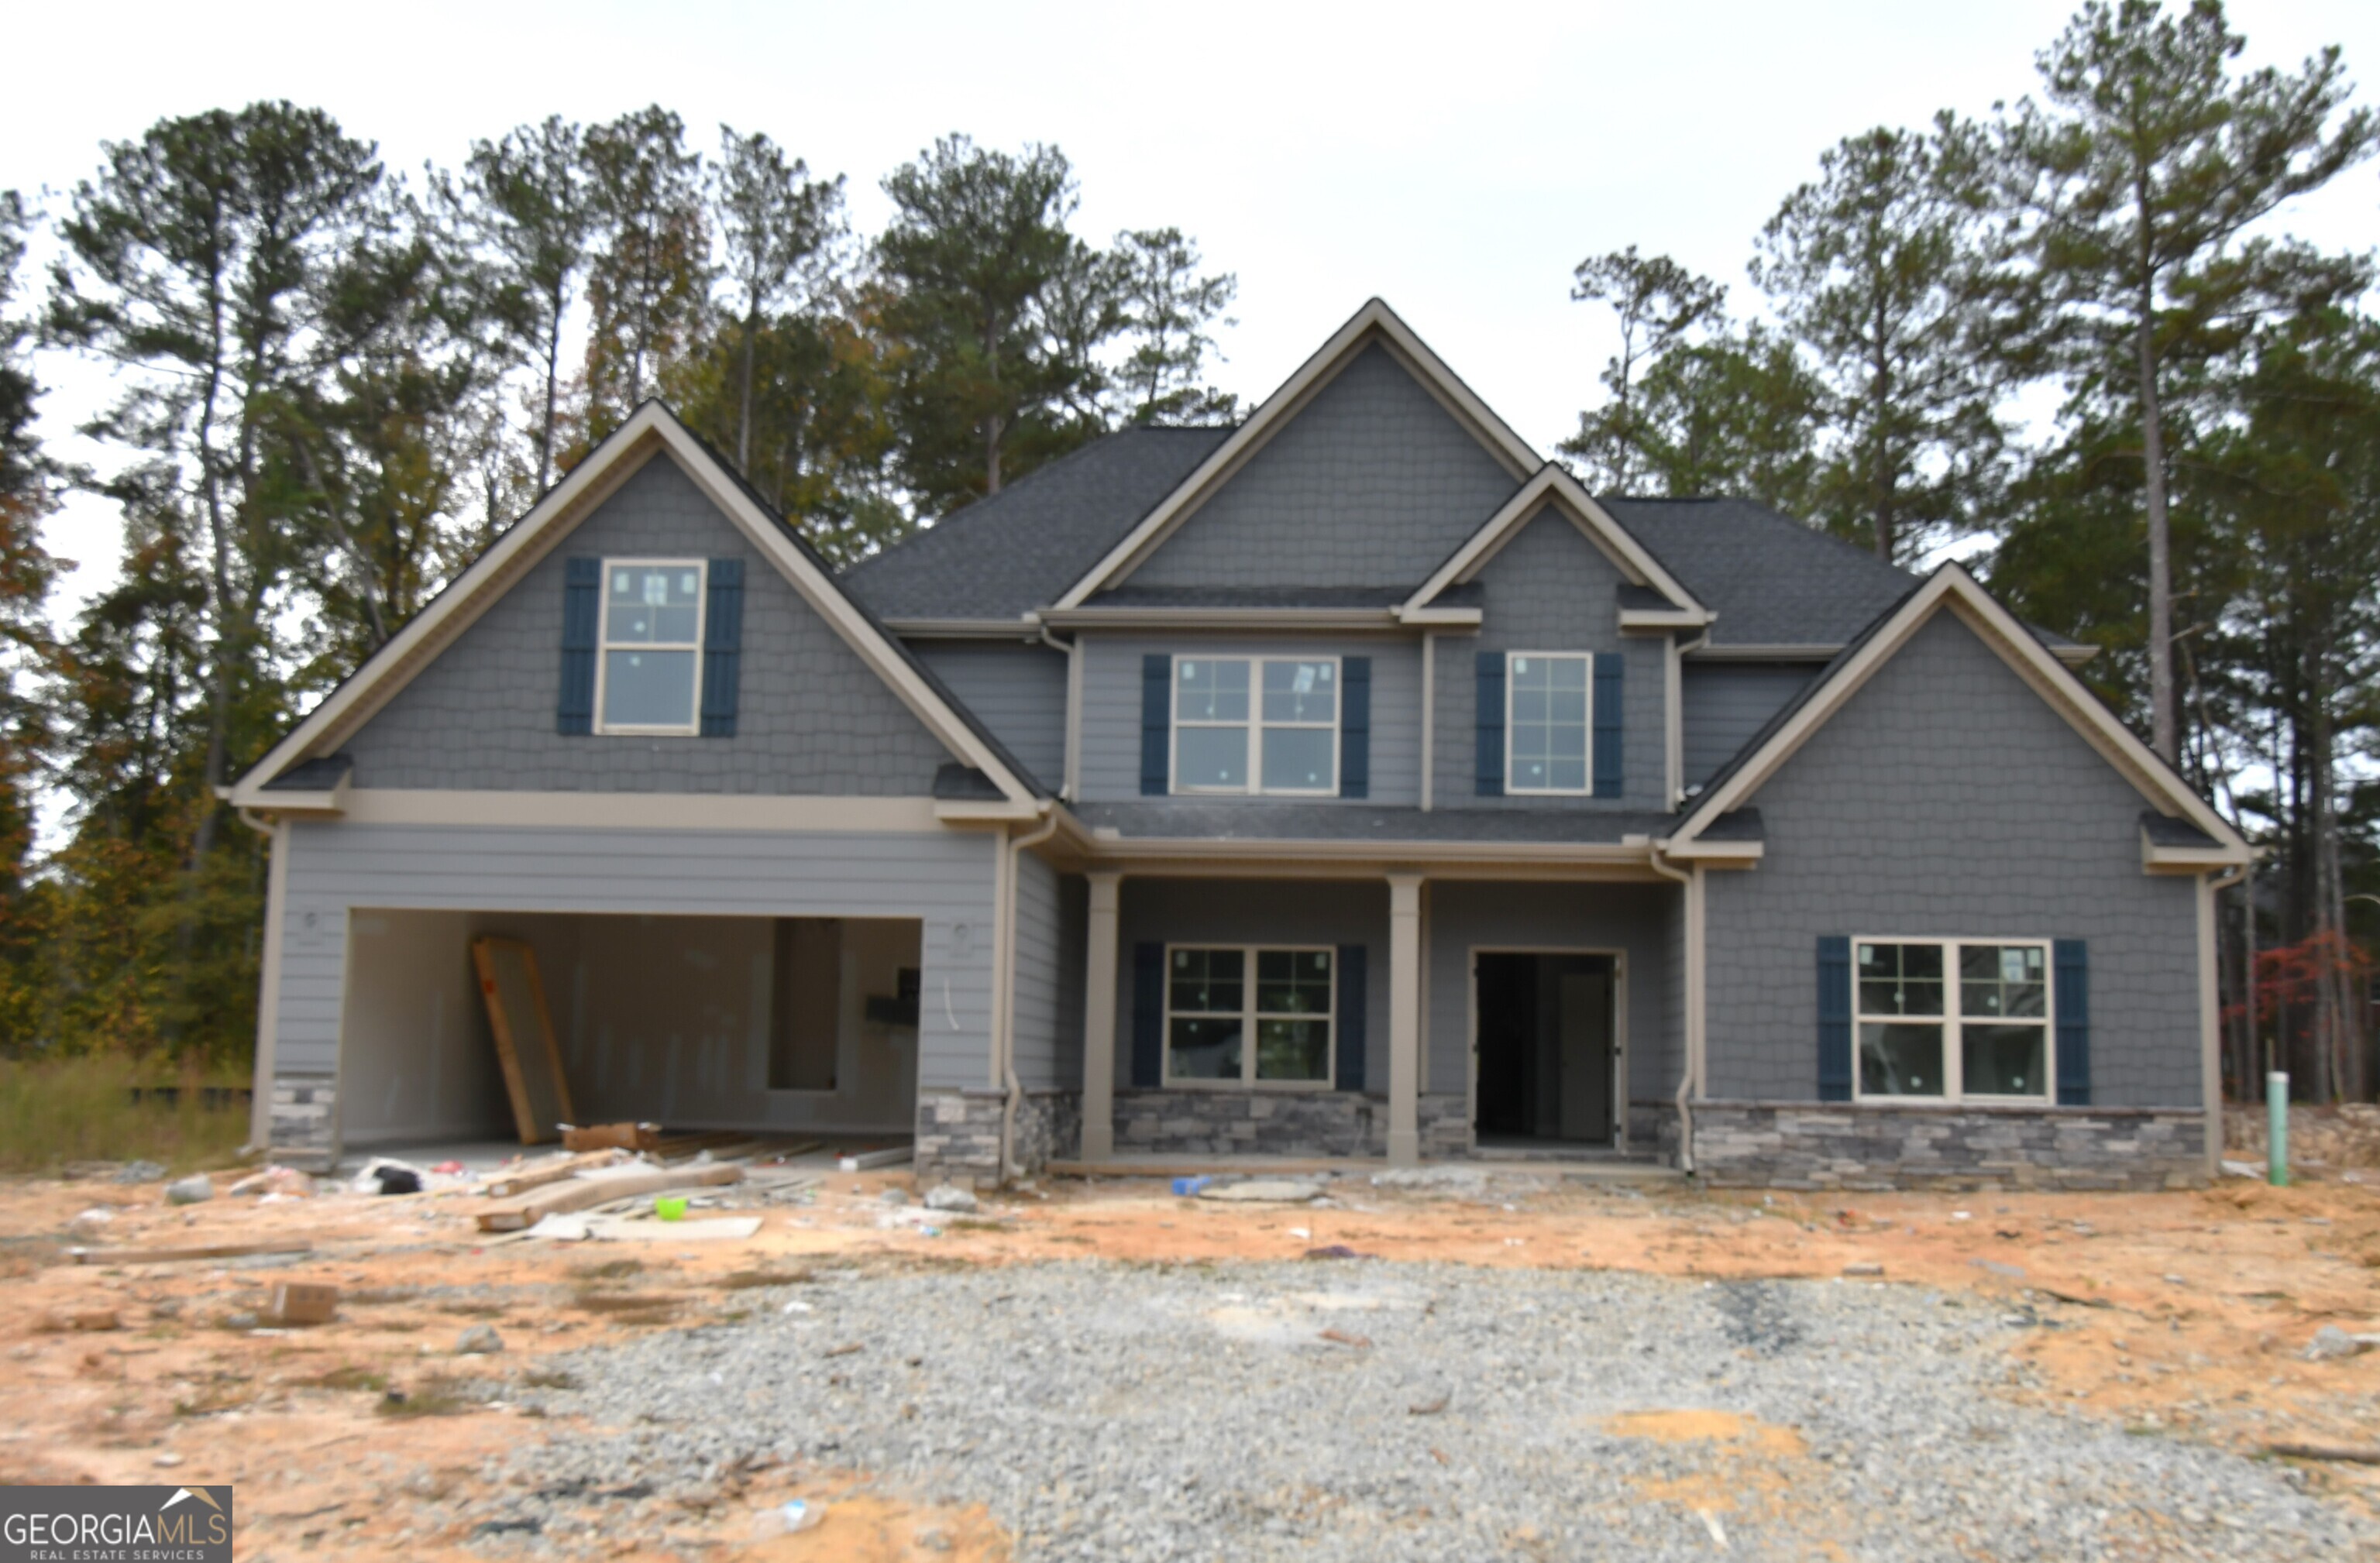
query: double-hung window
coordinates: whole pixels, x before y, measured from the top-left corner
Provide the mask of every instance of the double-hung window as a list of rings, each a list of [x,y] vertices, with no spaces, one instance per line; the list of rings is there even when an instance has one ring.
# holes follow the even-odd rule
[[[1589,745],[1592,658],[1588,655],[1515,652],[1507,655],[1507,690],[1505,792],[1516,794],[1585,794],[1592,791]]]
[[[1334,951],[1329,948],[1172,947],[1166,950],[1166,1045],[1163,1079],[1167,1085],[1326,1086],[1331,1082],[1334,1030]]]
[[[698,697],[706,567],[702,560],[613,559],[604,561],[597,697],[598,731],[610,733],[695,735],[698,731]]]
[[[1336,659],[1231,658],[1179,658],[1174,660],[1172,792],[1331,795],[1338,790],[1340,666]]]
[[[1857,1095],[1862,1098],[1916,1098],[2041,1101],[2050,1097],[2050,983],[2047,941],[1885,940],[1856,939]]]

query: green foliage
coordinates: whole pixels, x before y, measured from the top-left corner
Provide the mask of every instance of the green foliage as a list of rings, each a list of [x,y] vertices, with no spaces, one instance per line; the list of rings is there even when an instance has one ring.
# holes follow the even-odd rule
[[[1610,397],[1602,408],[1581,414],[1580,430],[1560,448],[1583,463],[1585,479],[1592,488],[1617,492],[1630,492],[1655,472],[1652,452],[1669,434],[1635,400],[1641,374],[1702,329],[1723,321],[1724,286],[1693,273],[1667,256],[1641,257],[1634,246],[1582,261],[1574,271],[1573,301],[1609,303],[1621,333],[1621,351],[1609,360],[1600,377]]]
[[[1112,251],[1123,327],[1138,338],[1113,374],[1122,418],[1141,424],[1188,425],[1231,422],[1237,414],[1237,398],[1203,382],[1207,356],[1216,348],[1208,331],[1220,320],[1237,294],[1237,278],[1230,273],[1198,275],[1201,260],[1196,245],[1175,228],[1119,234]]]
[[[249,1083],[239,1071],[188,1066],[162,1070],[111,1057],[29,1061],[0,1057],[0,1173],[53,1172],[70,1162],[150,1160],[177,1171],[230,1165],[248,1134],[250,1119],[243,1102],[222,1097]],[[219,1105],[209,1106],[209,1088],[217,1092]]]

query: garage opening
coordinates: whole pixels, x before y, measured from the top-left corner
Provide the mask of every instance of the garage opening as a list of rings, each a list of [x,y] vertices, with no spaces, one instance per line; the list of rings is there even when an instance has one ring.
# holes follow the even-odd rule
[[[1474,1116],[1477,1145],[1484,1149],[1560,1144],[1609,1146],[1616,1137],[1615,1081],[1617,1072],[1616,959],[1609,954],[1481,951],[1475,956],[1476,1080]]]
[[[672,1129],[784,1131],[905,1137],[914,1132],[922,928],[917,919],[471,913],[358,909],[350,917],[338,1096],[342,1136],[347,1146],[517,1139],[512,1109],[471,961],[470,943],[484,935],[518,939],[533,952],[565,1076],[580,1122],[653,1121]]]

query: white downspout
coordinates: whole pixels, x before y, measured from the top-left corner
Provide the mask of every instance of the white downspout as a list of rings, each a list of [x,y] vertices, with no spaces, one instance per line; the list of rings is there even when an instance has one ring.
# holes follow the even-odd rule
[[[1692,902],[1698,898],[1697,870],[1682,868],[1669,862],[1657,845],[1649,854],[1648,864],[1657,873],[1682,884],[1688,904],[1682,908],[1682,941],[1688,948],[1681,952],[1687,965],[1681,983],[1686,1014],[1680,1016],[1685,1058],[1675,1097],[1681,1133],[1679,1151],[1681,1170],[1694,1172],[1691,1096],[1698,1082],[1700,1061],[1694,1016],[1696,1005],[1694,988],[1701,964],[1692,948],[1696,936]]]
[[[1001,1010],[995,1044],[1002,1083],[1005,1091],[998,1159],[999,1180],[1004,1183],[1016,1173],[1013,1152],[1015,1116],[1024,1093],[1014,1062],[1017,940],[1015,925],[1022,852],[1050,840],[1061,826],[1056,806],[1046,802],[1040,806],[1043,821],[1034,831],[1008,838],[1004,896],[1002,916],[1005,933],[1000,956],[1005,971],[1001,985]]]
[[[1079,634],[1064,642],[1054,637],[1046,624],[1036,624],[1039,642],[1064,654],[1067,659],[1067,691],[1062,739],[1064,748],[1059,789],[1060,797],[1071,802],[1077,801],[1083,670]]]

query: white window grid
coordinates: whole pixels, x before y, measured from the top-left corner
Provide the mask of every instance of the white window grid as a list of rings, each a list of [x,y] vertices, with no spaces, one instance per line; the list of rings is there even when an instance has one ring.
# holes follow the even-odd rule
[[[1304,796],[1337,796],[1340,779],[1340,733],[1343,722],[1345,692],[1342,660],[1338,657],[1293,656],[1226,656],[1175,658],[1169,678],[1169,785],[1174,794]],[[1272,787],[1264,785],[1262,771],[1262,740],[1267,730],[1328,731],[1331,735],[1331,784],[1319,787]],[[1181,718],[1180,714],[1181,666],[1184,660],[1212,664],[1243,663],[1248,667],[1248,718],[1244,721]],[[1264,675],[1267,665],[1328,665],[1331,671],[1333,716],[1330,721],[1268,721],[1264,714]],[[1245,730],[1245,786],[1190,785],[1179,780],[1180,734],[1184,728]]]
[[[1293,1092],[1334,1090],[1337,1060],[1337,1001],[1340,975],[1335,946],[1260,945],[1252,946],[1185,941],[1164,946],[1164,1014],[1160,1036],[1161,1083],[1166,1088]],[[1177,951],[1238,952],[1243,960],[1241,1022],[1241,1074],[1237,1080],[1206,1077],[1176,1078],[1172,1072],[1173,1023],[1175,1017],[1209,1017],[1228,1015],[1233,1012],[1208,1010],[1176,1010],[1172,1001],[1173,956]],[[1260,953],[1322,954],[1329,958],[1328,1007],[1320,1012],[1262,1011],[1257,1008],[1257,963]],[[1266,1020],[1321,1021],[1326,1028],[1323,1077],[1312,1080],[1261,1080],[1257,1077],[1257,1028]]]
[[[1862,935],[1851,939],[1852,1033],[1852,1074],[1854,1101],[1886,1105],[1975,1103],[2038,1106],[2054,1099],[2057,1071],[2057,996],[2053,940],[2036,936],[1986,937]],[[1941,1024],[1943,1041],[1943,1091],[1937,1095],[1869,1094],[1861,1088],[1861,1028],[1868,1023]],[[1867,1012],[1862,1005],[1858,952],[1862,945],[1918,945],[1939,949],[1943,958],[1944,1012],[1937,1017]],[[2044,992],[2041,1017],[1962,1016],[1959,954],[1967,947],[2037,949],[2041,953]],[[1961,1025],[1970,1021],[1975,1024],[2039,1025],[2043,1038],[2042,1090],[2020,1096],[1965,1092]]]
[[[1519,650],[1505,653],[1504,769],[1504,791],[1507,795],[1536,796],[1592,796],[1594,792],[1594,703],[1595,697],[1594,656],[1592,652]],[[1583,782],[1579,787],[1531,787],[1516,783],[1520,770],[1514,749],[1519,725],[1513,717],[1518,688],[1515,674],[1516,663],[1532,660],[1584,663]]]
[[[701,717],[702,652],[707,628],[708,578],[706,560],[672,557],[618,557],[601,560],[602,574],[599,583],[599,622],[595,658],[596,675],[593,701],[593,731],[600,734],[661,736],[698,735]],[[618,648],[693,652],[695,675],[688,721],[683,724],[616,724],[604,721],[607,669],[613,646],[610,635],[611,591],[610,574],[613,568],[654,568],[692,570],[697,576],[694,637],[688,642],[621,642]]]

